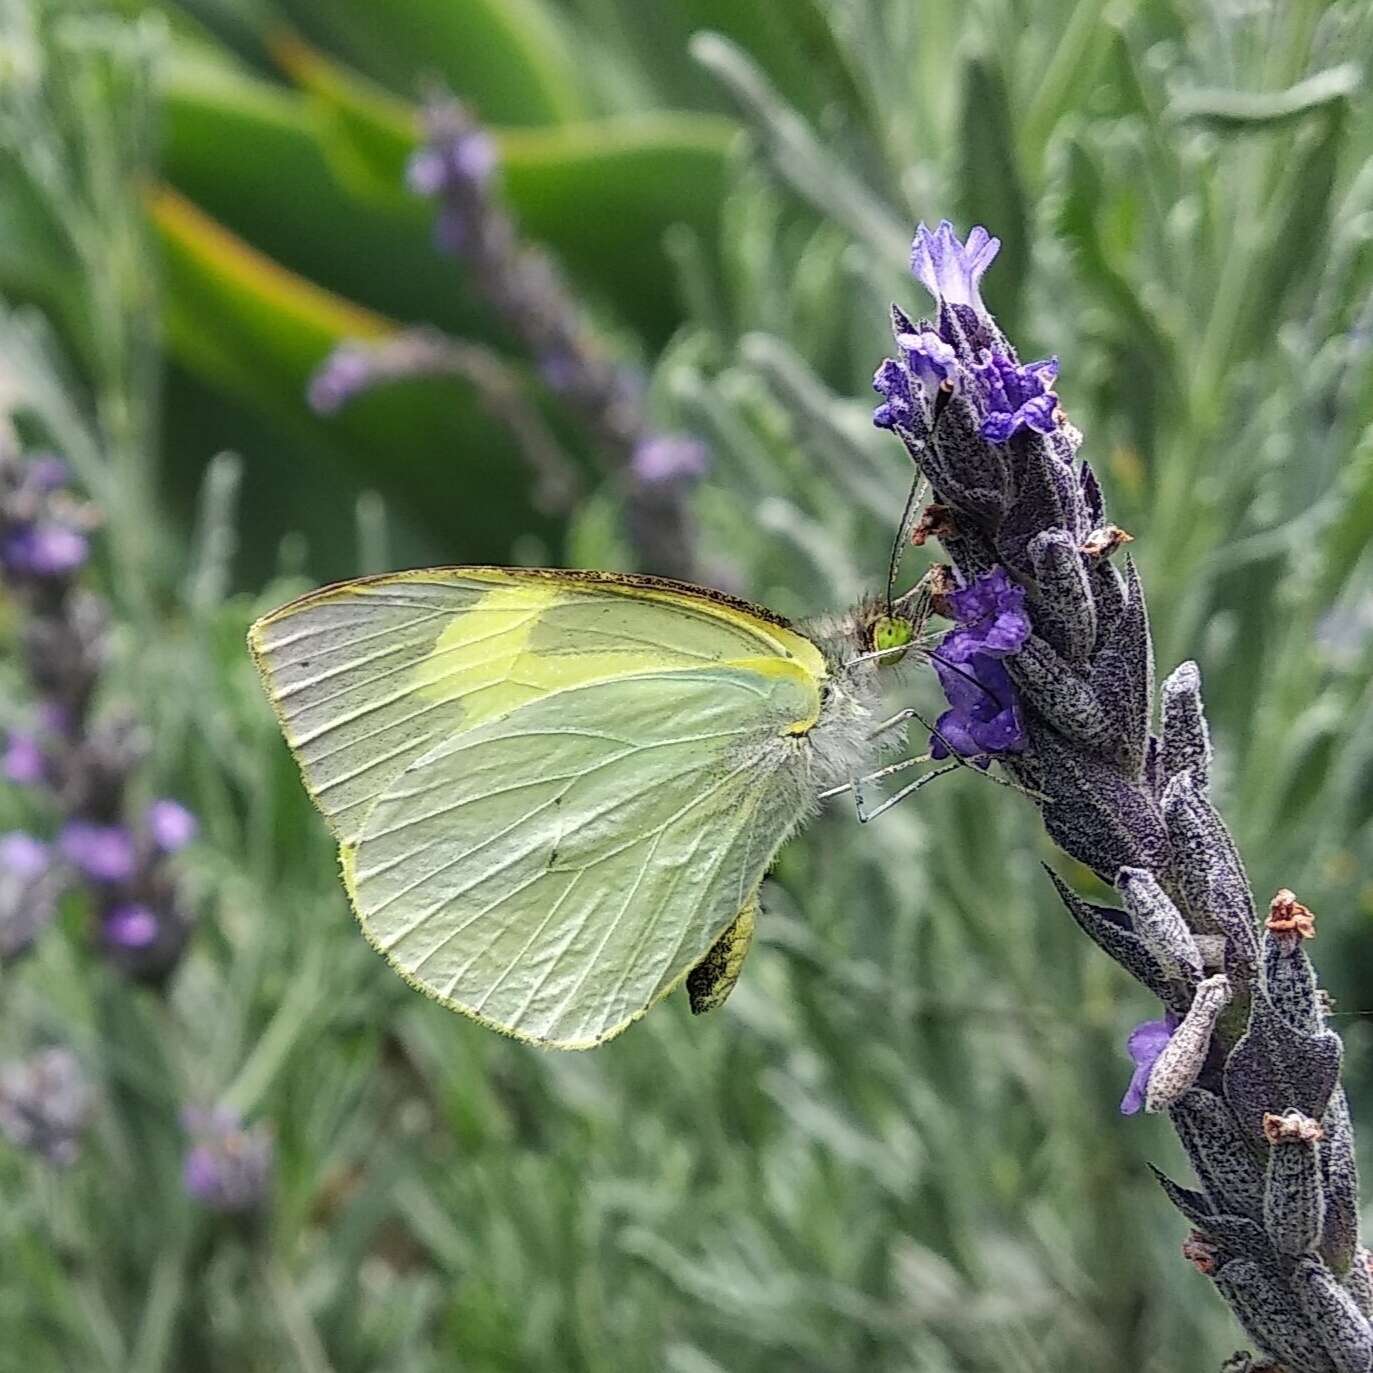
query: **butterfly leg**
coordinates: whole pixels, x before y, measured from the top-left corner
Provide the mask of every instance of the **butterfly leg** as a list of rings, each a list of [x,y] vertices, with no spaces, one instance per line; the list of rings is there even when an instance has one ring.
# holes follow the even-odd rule
[[[706,955],[688,974],[685,985],[693,1014],[703,1014],[718,1008],[728,997],[738,980],[744,960],[752,941],[759,909],[758,898],[756,893],[719,937]]]
[[[962,764],[956,763],[949,763],[921,776],[884,801],[871,811],[866,808],[859,783],[855,783],[853,787],[858,820],[865,824],[879,816],[936,778],[956,770]]]

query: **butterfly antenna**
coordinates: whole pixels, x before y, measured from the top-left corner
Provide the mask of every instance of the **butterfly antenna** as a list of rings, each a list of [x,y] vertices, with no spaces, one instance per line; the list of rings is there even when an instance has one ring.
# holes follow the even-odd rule
[[[888,616],[894,612],[894,589],[902,559],[914,531],[917,520],[917,514],[924,497],[926,478],[918,472],[913,480],[899,527],[892,546],[886,590],[886,605]]]

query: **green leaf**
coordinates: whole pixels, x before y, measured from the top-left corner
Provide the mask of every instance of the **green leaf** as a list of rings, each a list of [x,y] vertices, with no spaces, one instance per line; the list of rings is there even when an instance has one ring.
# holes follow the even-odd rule
[[[403,189],[404,162],[417,137],[412,110],[299,42],[277,44],[278,56],[309,94],[296,97],[224,67],[208,72],[202,64],[177,64],[169,90],[168,176],[175,186],[272,256],[324,285],[403,319],[431,321],[458,333],[491,332],[462,281],[462,268],[437,254],[431,243],[432,206]],[[599,296],[654,343],[664,342],[681,320],[663,235],[671,225],[684,222],[714,244],[727,180],[727,153],[736,127],[719,117],[664,113],[564,125],[544,130],[497,130],[507,200],[525,232],[553,250],[578,285]]]
[[[334,0],[323,6],[316,0],[283,0],[282,7],[304,32],[345,53],[358,68],[398,92],[413,93],[419,80],[436,77],[474,107],[484,121],[497,124],[539,125],[577,118],[585,112],[582,95],[572,74],[579,68],[566,34],[540,0],[378,0]]]
[[[296,276],[242,242],[177,193],[165,187],[153,193],[148,208],[161,241],[165,283],[166,332],[172,353],[191,371],[219,389],[250,401],[310,444],[325,447],[335,460],[399,507],[461,561],[508,558],[511,542],[523,532],[551,536],[551,524],[531,511],[529,495],[533,485],[507,434],[477,405],[470,390],[459,381],[417,382],[378,389],[326,421],[312,416],[303,399],[309,376],[334,346],[346,338],[378,338],[391,329],[390,322]]]
[[[1300,119],[1313,112],[1346,104],[1363,86],[1363,71],[1356,63],[1344,63],[1317,73],[1282,91],[1260,92],[1205,88],[1179,91],[1174,94],[1168,112],[1179,121],[1201,124],[1225,133],[1238,133],[1270,131]]]

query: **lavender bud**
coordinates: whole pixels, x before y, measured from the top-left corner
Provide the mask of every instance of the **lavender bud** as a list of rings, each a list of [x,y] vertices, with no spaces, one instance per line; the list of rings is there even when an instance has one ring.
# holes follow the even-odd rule
[[[1195,940],[1177,908],[1148,870],[1126,866],[1118,874],[1116,883],[1135,930],[1172,976],[1194,983],[1202,977],[1202,962]]]
[[[1072,537],[1063,529],[1051,529],[1040,533],[1030,540],[1029,550],[1040,598],[1035,619],[1050,642],[1076,664],[1086,661],[1095,643],[1097,630],[1095,607],[1083,562]]]
[[[8,1063],[0,1072],[0,1132],[15,1146],[35,1154],[58,1166],[70,1165],[78,1157],[80,1140],[92,1112],[92,1093],[75,1055],[58,1045],[38,1051],[25,1061]]]
[[[1247,876],[1227,830],[1208,800],[1200,792],[1190,774],[1183,773],[1169,781],[1163,797],[1163,813],[1173,847],[1180,890],[1195,926],[1207,930],[1219,929],[1229,941],[1227,966],[1244,982],[1251,980],[1258,953],[1255,916]]]
[[[1152,712],[1153,648],[1143,593],[1133,561],[1127,566],[1127,603],[1120,615],[1100,634],[1089,674],[1089,684],[1106,715],[1118,722],[1117,731],[1122,748],[1122,755],[1128,774],[1136,780],[1142,777],[1149,735],[1149,725]]]
[[[246,1129],[236,1112],[222,1107],[209,1110],[189,1109],[183,1113],[183,1124],[192,1141],[183,1163],[183,1184],[188,1194],[209,1209],[224,1214],[244,1214],[259,1210],[265,1204],[272,1165],[272,1135],[260,1124]]]
[[[1214,1093],[1194,1086],[1170,1107],[1170,1116],[1209,1202],[1217,1212],[1253,1216],[1264,1213],[1265,1173],[1251,1141],[1245,1137],[1225,1103]]]
[[[1360,1248],[1355,1251],[1352,1263],[1341,1282],[1354,1301],[1357,1308],[1367,1318],[1373,1318],[1373,1272],[1370,1268],[1373,1256],[1368,1250]]]
[[[1145,1106],[1147,1112],[1154,1113],[1171,1107],[1194,1084],[1205,1062],[1216,1020],[1232,997],[1230,979],[1222,973],[1201,981],[1197,986],[1191,1006],[1154,1065],[1149,1077]]]
[[[1324,1204],[1319,1156],[1322,1131],[1318,1123],[1296,1111],[1289,1111],[1281,1115],[1265,1114],[1263,1128],[1270,1147],[1264,1199],[1264,1224],[1270,1237],[1281,1252],[1291,1255],[1306,1253],[1314,1249],[1320,1241]]]
[[[1165,776],[1170,779],[1185,772],[1190,772],[1199,790],[1206,791],[1209,785],[1211,758],[1209,734],[1202,703],[1199,672],[1195,662],[1188,661],[1179,665],[1162,683],[1163,743],[1163,759]]]
[[[1314,970],[1303,948],[1303,940],[1315,937],[1314,914],[1297,901],[1291,891],[1282,888],[1271,902],[1263,940],[1263,973],[1265,990],[1275,1010],[1297,1028],[1310,1032],[1318,1031],[1323,1025]]]
[[[1118,736],[1117,724],[1109,717],[1091,688],[1050,644],[1036,635],[1031,635],[1023,647],[1007,665],[1020,690],[1047,722],[1064,735],[1094,750],[1101,750],[1110,746]]]
[[[1325,1137],[1321,1151],[1322,1176],[1325,1198],[1320,1254],[1335,1273],[1345,1275],[1358,1268],[1356,1257],[1359,1246],[1358,1176],[1352,1127],[1346,1097],[1342,1088],[1336,1087],[1322,1120]]]
[[[1373,1368],[1373,1329],[1350,1295],[1319,1260],[1313,1257],[1304,1257],[1296,1263],[1291,1280],[1301,1307],[1310,1325],[1315,1329],[1337,1373],[1369,1373]]]
[[[1213,1280],[1249,1335],[1264,1351],[1303,1373],[1340,1373],[1324,1348],[1296,1296],[1277,1276],[1252,1259],[1235,1259],[1220,1268]]]
[[[919,463],[942,501],[959,512],[995,521],[1003,514],[1009,495],[1010,481],[1004,454],[981,438],[979,416],[965,393],[960,390],[948,395],[938,414],[928,444],[920,454]]]

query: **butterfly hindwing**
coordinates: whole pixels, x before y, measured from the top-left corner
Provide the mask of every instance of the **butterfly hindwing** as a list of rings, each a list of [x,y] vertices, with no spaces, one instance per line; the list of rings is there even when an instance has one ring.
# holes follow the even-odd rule
[[[453,1007],[521,1038],[560,1048],[589,1047],[616,1034],[681,981],[750,902],[775,852],[807,808],[807,793],[789,730],[812,709],[813,686],[796,673],[730,668],[656,672],[568,688],[461,733],[410,765],[372,807],[351,860],[351,893],[366,933],[408,979]]]

